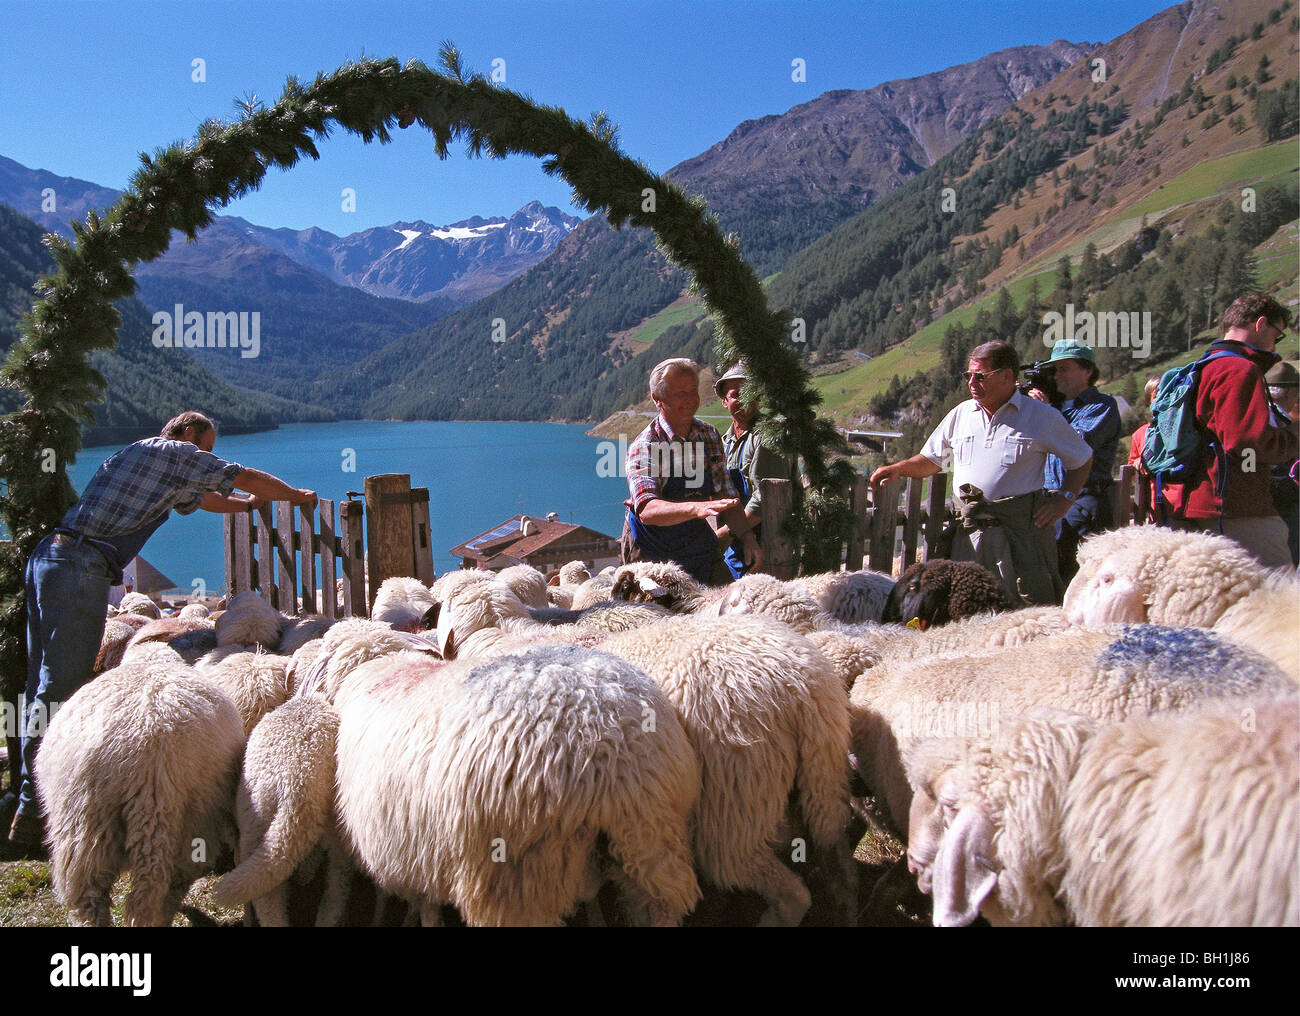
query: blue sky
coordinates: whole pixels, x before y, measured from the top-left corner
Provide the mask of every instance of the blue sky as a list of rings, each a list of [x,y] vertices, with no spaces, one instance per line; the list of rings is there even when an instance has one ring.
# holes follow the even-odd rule
[[[767,0],[683,4],[634,0],[498,0],[490,2],[353,2],[74,0],[0,0],[0,153],[28,166],[124,188],[141,153],[186,137],[206,118],[233,119],[235,98],[251,93],[274,101],[290,73],[306,79],[358,56],[419,58],[434,67],[441,40],[455,41],[470,68],[489,73],[495,59],[504,61],[505,85],[581,119],[602,108],[618,123],[623,151],[660,172],[710,147],[745,120],[786,111],[829,90],[868,88],[885,81],[925,74],[1011,46],[1068,41],[1107,42],[1169,5],[1161,0],[989,2],[850,2]],[[544,175],[537,160],[472,161],[459,154],[439,163],[428,134],[414,127],[384,149],[339,133],[321,145],[322,159],[285,173],[273,170],[260,190],[226,209],[262,225],[301,228],[316,225],[340,234],[403,219],[445,224],[474,215],[507,215],[533,198],[571,211],[567,186]],[[356,190],[356,211],[342,211],[342,188]],[[804,60],[806,81],[792,81],[792,60]],[[203,81],[194,81],[194,60],[203,60]]]

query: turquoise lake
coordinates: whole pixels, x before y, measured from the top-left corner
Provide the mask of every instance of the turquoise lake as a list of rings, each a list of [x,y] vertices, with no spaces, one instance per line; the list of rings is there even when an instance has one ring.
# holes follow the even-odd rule
[[[540,518],[554,511],[560,520],[584,525],[615,538],[621,533],[626,480],[609,474],[610,443],[586,435],[584,425],[525,423],[351,421],[327,424],[291,424],[263,433],[219,437],[213,452],[222,458],[272,473],[294,486],[315,489],[320,497],[342,502],[348,490],[362,491],[365,475],[409,472],[412,486],[429,488],[431,533],[437,575],[461,565],[447,551],[519,512]],[[199,578],[211,594],[223,590],[222,516],[200,511],[186,517],[174,513],[144,548],[143,556],[187,594]],[[79,493],[101,463],[121,446],[84,448],[68,474]]]

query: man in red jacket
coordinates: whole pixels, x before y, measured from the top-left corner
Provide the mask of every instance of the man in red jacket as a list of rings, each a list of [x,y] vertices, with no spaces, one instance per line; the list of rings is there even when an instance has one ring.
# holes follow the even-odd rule
[[[1254,294],[1237,298],[1223,314],[1224,338],[1211,345],[1211,351],[1226,350],[1238,355],[1219,357],[1204,366],[1197,391],[1196,417],[1222,450],[1226,469],[1222,472],[1217,455],[1209,454],[1194,477],[1184,486],[1166,491],[1175,513],[1185,527],[1217,533],[1222,511],[1222,532],[1240,543],[1268,567],[1292,567],[1285,525],[1273,504],[1269,489],[1270,465],[1295,458],[1300,447],[1296,420],[1281,428],[1270,422],[1270,407],[1263,374],[1281,359],[1274,349],[1290,325],[1290,311],[1271,298]]]

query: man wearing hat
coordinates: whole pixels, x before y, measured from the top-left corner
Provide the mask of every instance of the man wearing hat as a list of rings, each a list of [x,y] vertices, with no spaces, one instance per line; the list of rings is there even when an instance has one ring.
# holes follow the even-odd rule
[[[1300,564],[1300,486],[1296,459],[1273,465],[1270,478],[1270,491],[1274,504],[1288,529],[1288,546],[1293,564]],[[1275,426],[1283,427],[1300,417],[1300,373],[1288,362],[1280,361],[1266,372],[1265,381],[1277,412],[1273,421]]]
[[[1092,465],[1086,483],[1066,514],[1056,525],[1058,564],[1062,581],[1067,585],[1078,570],[1077,553],[1082,536],[1108,528],[1113,524],[1112,475],[1121,427],[1120,413],[1115,399],[1094,387],[1099,375],[1093,348],[1067,339],[1055,343],[1049,362],[1059,395],[1064,400],[1059,408],[1075,431],[1081,435],[1092,450]],[[1065,470],[1058,456],[1048,455],[1044,471],[1044,487],[1050,491],[1064,488]]]
[[[741,498],[745,515],[757,535],[761,518],[761,494],[759,481],[764,478],[788,478],[789,472],[782,457],[761,444],[753,428],[758,415],[756,403],[743,403],[740,394],[742,386],[749,378],[746,365],[743,359],[715,381],[715,390],[731,417],[732,423],[723,435],[727,469]],[[723,556],[732,578],[741,578],[748,569],[735,547],[729,544],[730,533],[727,526],[723,525],[718,528],[718,542],[729,542]]]

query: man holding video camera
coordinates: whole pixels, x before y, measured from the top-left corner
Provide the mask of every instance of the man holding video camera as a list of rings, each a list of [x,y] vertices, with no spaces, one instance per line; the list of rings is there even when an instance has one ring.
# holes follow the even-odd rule
[[[871,477],[872,484],[886,484],[898,477],[925,477],[951,467],[957,523],[952,550],[953,560],[976,560],[998,575],[1012,602],[1038,604],[1060,603],[1065,589],[1058,572],[1054,525],[1067,514],[1090,472],[1092,451],[1059,411],[1022,393],[1017,386],[1019,362],[1014,346],[997,340],[972,349],[964,377],[972,398],[950,411],[916,457],[879,467]],[[1066,468],[1061,489],[1044,492],[1042,485],[1047,455],[1058,455]]]
[[[1082,436],[1092,450],[1093,458],[1087,481],[1066,514],[1055,526],[1058,552],[1058,565],[1063,583],[1068,585],[1078,569],[1077,557],[1079,542],[1085,535],[1109,528],[1113,523],[1113,469],[1121,428],[1120,413],[1115,399],[1094,387],[1099,375],[1092,348],[1066,339],[1056,342],[1048,362],[1035,365],[1041,381],[1029,394],[1053,405],[1062,412],[1073,429]],[[1061,489],[1065,484],[1065,469],[1057,455],[1049,455],[1045,466],[1044,487],[1049,490]]]

